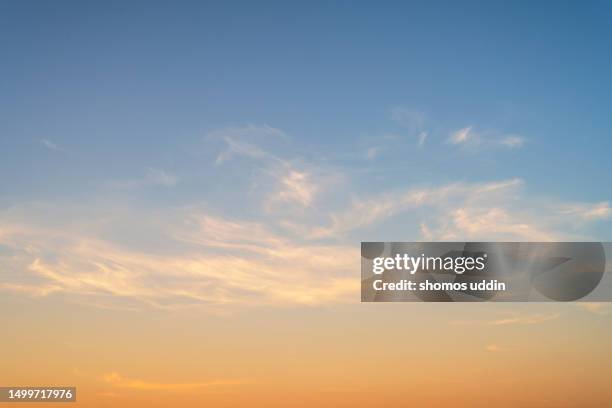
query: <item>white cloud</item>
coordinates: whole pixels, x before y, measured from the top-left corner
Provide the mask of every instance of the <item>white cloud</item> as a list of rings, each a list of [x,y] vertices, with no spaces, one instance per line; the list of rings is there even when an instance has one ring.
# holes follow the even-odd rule
[[[379,195],[374,198],[362,199],[354,199],[350,207],[332,215],[332,225],[321,233],[329,235],[335,235],[345,233],[377,223],[398,215],[407,211],[425,207],[434,210],[446,209],[451,203],[476,202],[497,197],[501,194],[512,192],[522,185],[522,181],[518,179],[512,179],[499,182],[483,183],[455,183],[432,188],[412,189]]]
[[[453,183],[434,187],[409,189],[378,194],[363,198],[354,198],[349,206],[332,212],[329,216],[329,222],[301,229],[303,233],[312,238],[330,237],[341,238],[365,230],[371,231],[388,220],[394,220],[392,224],[409,226],[415,225],[420,240],[435,241],[468,241],[473,240],[496,241],[551,241],[576,240],[588,238],[582,233],[584,227],[591,223],[608,217],[607,203],[571,205],[525,195],[524,188],[525,183],[519,179],[510,179],[495,182],[481,183]],[[410,232],[405,229],[404,236]]]
[[[544,241],[553,241],[561,237],[558,233],[548,230],[535,221],[527,221],[525,217],[512,213],[510,209],[497,207],[491,208],[468,208],[458,208],[447,215],[449,222],[432,237],[447,241],[452,240],[470,240],[493,236],[498,240],[521,240]]]
[[[518,149],[524,146],[526,139],[517,135],[500,135],[499,132],[491,131],[478,131],[474,129],[474,126],[469,126],[452,132],[446,141],[451,144],[474,150],[485,148],[493,149],[497,148]]]
[[[541,324],[558,319],[561,315],[558,313],[535,313],[531,314],[514,314],[509,316],[505,316],[490,320],[454,320],[449,323],[458,326],[473,325],[494,326],[535,325]]]
[[[377,146],[375,146],[367,149],[365,155],[368,160],[373,160],[379,155],[382,150],[382,148]]]
[[[597,315],[607,315],[610,311],[609,304],[605,303],[591,302],[578,302],[574,304],[581,309],[590,313]]]
[[[275,159],[275,157],[259,147],[255,143],[258,141],[270,139],[280,140],[287,140],[287,135],[281,130],[265,124],[261,126],[251,124],[241,127],[233,127],[217,130],[207,133],[207,138],[214,140],[223,140],[227,147],[217,155],[216,164],[221,164],[237,156],[244,156],[257,159]]]
[[[66,149],[47,139],[40,139],[39,142],[45,147],[50,150],[61,152],[66,152]]]
[[[523,146],[525,142],[525,139],[519,136],[514,135],[510,135],[503,138],[500,142],[503,145],[509,148],[519,148]]]
[[[310,174],[291,169],[286,175],[281,178],[281,183],[282,187],[278,193],[277,196],[281,201],[296,202],[306,207],[311,205],[314,199],[317,187],[313,182]]]
[[[222,173],[220,166],[234,166],[242,174],[248,174],[258,186],[257,195],[229,183],[221,193],[244,199],[252,211],[239,215],[227,213],[224,208],[159,208],[149,214],[124,202],[123,213],[83,202],[72,208],[59,204],[44,208],[33,208],[21,203],[16,211],[0,211],[0,244],[7,255],[0,251],[0,267],[5,273],[0,289],[37,296],[61,295],[101,307],[123,306],[132,308],[144,305],[172,308],[204,305],[208,307],[251,305],[325,304],[337,302],[354,302],[359,292],[359,249],[355,238],[378,228],[389,238],[388,226],[398,226],[404,240],[423,238],[427,240],[542,240],[559,240],[580,237],[586,224],[610,217],[609,203],[565,203],[523,192],[525,183],[519,179],[483,182],[462,182],[357,193],[353,183],[363,173],[343,173],[316,160],[279,153],[279,143],[269,146],[259,139],[286,140],[286,135],[277,128],[249,126],[210,132],[209,137],[222,144],[215,163],[209,167]],[[180,179],[163,169],[145,168],[143,176],[116,184],[125,188],[148,186],[173,187]],[[127,245],[118,231],[134,233],[136,242],[154,236],[159,242],[157,249]],[[539,320],[511,317],[495,325],[517,324]],[[458,138],[470,141],[470,129]],[[64,207],[67,214],[55,216]],[[151,225],[158,229],[151,233]]]
[[[418,145],[422,147],[422,145],[423,147],[428,136],[428,133],[424,131],[423,131],[419,133],[418,138]]]
[[[513,325],[533,325],[542,323],[557,319],[561,316],[557,313],[551,313],[549,314],[536,314],[516,316],[502,318],[489,322],[490,325],[498,326]]]
[[[148,167],[144,169],[144,173],[143,176],[120,180],[110,180],[106,185],[112,189],[123,190],[132,190],[145,187],[158,186],[167,188],[174,187],[179,181],[178,177],[162,169]]]
[[[63,208],[65,223],[54,209],[19,207],[20,217],[11,212],[0,213],[0,243],[11,255],[0,257],[0,267],[5,273],[0,289],[37,296],[63,295],[100,307],[112,307],[118,304],[131,308],[147,305],[154,307],[173,308],[204,305],[210,308],[246,305],[326,304],[337,302],[352,302],[359,297],[359,248],[344,237],[357,230],[376,225],[395,217],[408,225],[416,224],[426,240],[548,240],[568,236],[557,229],[563,227],[562,219],[581,217],[577,214],[560,215],[547,208],[534,208],[532,201],[522,199],[522,182],[519,178],[485,183],[455,183],[434,187],[397,191],[353,201],[349,207],[332,212],[327,207],[317,222],[302,223],[299,217],[254,221],[224,217],[204,210],[170,208],[147,215],[132,208],[122,219],[112,211],[104,211],[104,225],[121,227],[136,231],[153,222],[161,229],[156,234],[163,248],[175,248],[170,252],[125,246],[120,240],[100,233],[98,220],[79,209]],[[312,203],[313,196],[305,174],[289,174],[285,189],[276,191],[284,199],[305,206]],[[556,318],[553,314],[503,317],[487,323],[491,325],[534,324]],[[324,243],[317,242],[320,237],[328,238]],[[49,219],[35,214],[49,214]],[[136,213],[145,221],[137,221]]]
[[[504,350],[505,349],[497,344],[490,344],[486,346],[485,347],[485,351],[493,353],[499,352]]]
[[[219,138],[231,137],[239,139],[246,138],[253,140],[259,137],[269,138],[267,137],[286,139],[287,137],[285,132],[277,128],[275,128],[266,124],[261,125],[247,124],[248,125],[233,127],[229,127],[211,131],[207,133],[207,137],[212,139]]]
[[[403,127],[414,133],[422,132],[425,125],[425,116],[422,112],[402,106],[397,106],[391,109],[391,118]]]
[[[218,165],[224,164],[230,159],[242,156],[257,161],[263,170],[257,186],[267,192],[264,201],[264,208],[268,211],[272,211],[283,205],[290,204],[302,207],[309,207],[314,203],[316,196],[323,188],[323,182],[315,182],[314,166],[307,164],[302,159],[299,165],[294,164],[290,159],[280,157],[243,139],[252,139],[259,135],[287,137],[282,131],[268,126],[262,128],[251,125],[247,127],[214,132],[215,137],[223,140],[227,146],[220,152],[215,162]],[[238,141],[235,137],[243,138]]]
[[[558,209],[559,214],[588,221],[593,220],[611,218],[612,210],[608,201],[602,201],[604,202],[592,203],[583,203],[563,204],[559,210]]]
[[[0,266],[5,273],[0,289],[35,296],[62,295],[100,307],[110,307],[119,304],[132,308],[144,305],[163,308],[176,308],[196,306],[217,307],[247,305],[318,304],[350,301],[358,290],[359,284],[358,275],[359,249],[341,244],[319,245],[297,241],[274,232],[261,223],[226,219],[195,212],[184,212],[181,216],[154,214],[155,222],[164,224],[166,242],[164,246],[181,248],[175,253],[169,253],[130,248],[108,239],[98,237],[95,223],[86,219],[80,220],[78,227],[57,229],[38,225],[23,225],[5,228],[0,239],[0,245],[11,250],[11,256],[0,258]]]
[[[161,169],[149,168],[146,169],[146,178],[151,184],[164,186],[165,187],[171,187],[176,185],[178,180],[174,175],[172,175]]]
[[[268,153],[254,145],[238,141],[229,136],[223,138],[228,147],[219,153],[216,159],[215,163],[219,165],[227,161],[236,156],[244,156],[257,159],[274,158],[268,154]]]
[[[474,134],[472,131],[472,126],[469,126],[451,133],[448,140],[449,143],[457,145],[458,144],[462,144],[466,143],[470,140],[474,140]]]
[[[410,133],[410,136],[416,137],[418,147],[419,146],[424,146],[428,133],[426,126],[427,121],[425,116],[422,112],[402,106],[396,106],[391,111],[391,118]]]

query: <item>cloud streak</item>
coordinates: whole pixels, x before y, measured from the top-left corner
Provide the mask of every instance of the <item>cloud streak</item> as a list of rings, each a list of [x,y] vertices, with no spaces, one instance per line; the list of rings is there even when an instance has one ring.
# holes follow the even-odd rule
[[[45,147],[50,150],[60,152],[66,152],[66,149],[47,139],[40,139],[39,142]]]
[[[470,140],[474,140],[474,134],[471,126],[457,130],[451,133],[448,139],[449,143],[456,145],[468,143]]]
[[[170,188],[176,186],[180,181],[178,177],[162,169],[150,167],[145,167],[143,176],[120,180],[113,180],[108,182],[107,185],[110,189],[123,190],[133,190],[148,187],[159,187]]]
[[[609,315],[610,309],[607,303],[587,302],[576,303],[577,307],[585,311],[595,315]]]
[[[451,325],[471,325],[494,326],[537,325],[557,319],[561,316],[559,313],[550,313],[546,314],[538,313],[536,314],[518,314],[499,318],[491,320],[457,320],[451,321]]]
[[[358,192],[353,186],[359,176],[301,157],[288,157],[254,142],[263,139],[290,141],[285,133],[269,126],[249,126],[212,131],[206,136],[221,148],[208,165],[220,174],[234,168],[241,174],[248,174],[253,186],[248,192],[229,183],[221,192],[220,206],[194,204],[177,207],[163,206],[148,209],[130,202],[96,200],[68,205],[60,202],[36,206],[24,204],[0,212],[0,267],[3,271],[0,290],[32,296],[62,296],[99,307],[135,309],[142,307],[170,308],[201,307],[311,305],[357,302],[359,295],[359,237],[378,235],[388,237],[388,225],[397,226],[403,240],[482,240],[486,241],[559,240],[583,237],[584,226],[610,218],[610,209],[608,201],[592,203],[567,203],[525,195],[525,181],[517,178],[484,182],[459,182]],[[143,176],[120,184],[127,188],[149,186],[174,187],[180,179],[163,169],[147,167]],[[226,194],[234,201],[249,203],[249,212],[235,213],[226,210]],[[510,318],[495,325],[528,324],[529,320]],[[470,139],[468,130],[459,139]]]
[[[115,387],[137,390],[156,391],[181,391],[197,389],[206,389],[242,385],[248,382],[244,380],[218,379],[208,381],[188,382],[174,383],[154,382],[131,378],[127,378],[115,372],[110,372],[102,375],[102,380],[106,383]]]
[[[169,223],[166,227],[174,245],[183,243],[179,254],[161,254],[138,251],[76,231],[47,231],[35,228],[25,229],[18,235],[4,234],[0,244],[14,249],[17,254],[0,260],[4,270],[14,270],[13,274],[5,274],[1,289],[37,296],[57,294],[96,299],[98,305],[106,299],[113,305],[113,297],[127,300],[131,306],[138,304],[164,308],[177,308],[194,306],[308,304],[348,302],[358,289],[358,281],[354,274],[358,267],[358,252],[355,248],[339,245],[316,245],[298,244],[271,231],[260,223],[233,221],[200,214],[185,214],[182,222],[191,226],[180,229]],[[319,271],[330,271],[323,275]]]
[[[466,149],[476,150],[482,148],[495,148],[518,149],[524,146],[527,141],[524,137],[512,134],[508,135],[501,135],[497,132],[476,130],[473,126],[468,126],[451,132],[447,139],[447,143],[455,146],[462,147]]]

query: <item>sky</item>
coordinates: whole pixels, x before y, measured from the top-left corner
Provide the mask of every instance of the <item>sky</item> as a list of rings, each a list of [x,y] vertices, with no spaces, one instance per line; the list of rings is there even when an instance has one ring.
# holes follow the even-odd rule
[[[0,383],[77,385],[80,406],[164,406],[175,400],[186,406],[287,406],[366,406],[412,399],[418,405],[520,406],[538,401],[540,406],[605,405],[612,397],[604,381],[612,372],[602,357],[610,354],[610,308],[604,304],[511,304],[507,305],[359,304],[359,241],[612,241],[611,135],[612,7],[608,2],[278,2],[53,2],[0,0],[0,319],[14,329],[0,339]]]

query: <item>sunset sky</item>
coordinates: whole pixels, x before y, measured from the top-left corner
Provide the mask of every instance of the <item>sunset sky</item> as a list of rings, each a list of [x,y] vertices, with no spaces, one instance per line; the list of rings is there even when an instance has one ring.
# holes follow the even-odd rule
[[[57,2],[0,0],[0,324],[0,386],[38,385],[77,386],[77,407],[212,407],[527,406],[554,407],[605,406],[611,402],[612,307],[605,303],[545,304],[360,304],[360,241],[612,241],[612,114],[612,4],[604,2],[281,2]]]

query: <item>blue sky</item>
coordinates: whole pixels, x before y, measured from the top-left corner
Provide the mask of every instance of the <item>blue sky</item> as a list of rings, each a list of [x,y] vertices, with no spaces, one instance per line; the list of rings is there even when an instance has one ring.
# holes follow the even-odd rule
[[[359,1],[245,2],[223,1],[0,1],[0,320],[13,330],[0,338],[0,383],[77,385],[81,406],[173,406],[273,406],[364,406],[373,401],[416,401],[413,405],[520,406],[603,406],[611,400],[609,363],[612,307],[607,303],[360,304],[360,241],[612,241],[611,175],[612,129],[612,1],[363,2]],[[447,384],[452,394],[439,391]]]
[[[124,251],[175,251],[195,257],[198,251],[227,252],[229,258],[257,256],[238,246],[221,246],[247,231],[261,233],[270,245],[281,240],[292,248],[322,245],[349,253],[359,240],[466,239],[546,240],[551,239],[612,239],[609,217],[611,132],[612,6],[605,2],[439,2],[366,4],[359,2],[225,2],[139,3],[27,2],[0,2],[0,206],[3,224],[12,226],[4,242],[9,252],[28,243],[38,248],[20,261],[30,269],[36,260],[65,267],[68,277],[93,253],[51,243],[42,231],[69,234],[66,242],[90,242]],[[199,234],[219,234],[217,241],[201,243],[185,225],[195,218],[201,220]],[[59,279],[54,283],[67,292],[91,293],[87,283]],[[126,291],[148,299],[152,294],[137,285]],[[146,268],[145,259],[134,268]]]
[[[2,2],[2,136],[3,190],[16,178],[21,185],[48,178],[56,189],[67,176],[78,190],[107,174],[135,171],[140,166],[165,161],[182,147],[189,150],[206,130],[251,123],[267,123],[332,154],[358,139],[399,130],[389,120],[389,110],[399,105],[424,112],[441,131],[470,126],[523,135],[533,141],[519,156],[496,158],[497,167],[468,165],[461,175],[476,177],[480,173],[529,176],[534,188],[597,199],[605,187],[583,182],[609,173],[611,85],[611,6],[604,2],[570,3],[489,2],[400,4],[391,2],[376,8],[349,2],[302,4],[232,2],[226,3],[187,2],[181,5],[110,2],[96,5],[73,2]],[[42,137],[75,151],[87,164],[62,160],[60,165],[45,152],[36,152],[36,141]],[[112,156],[115,170],[98,168]],[[580,172],[575,169],[576,156],[580,162]],[[79,176],[71,170],[79,165]]]

